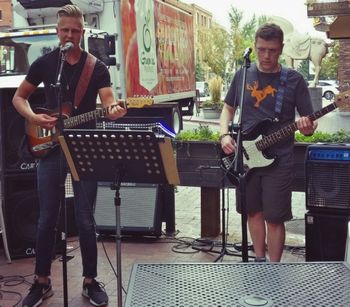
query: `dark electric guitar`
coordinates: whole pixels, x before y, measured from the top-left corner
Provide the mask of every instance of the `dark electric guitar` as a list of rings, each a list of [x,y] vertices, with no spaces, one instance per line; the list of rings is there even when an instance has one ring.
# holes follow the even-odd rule
[[[58,137],[61,133],[57,127],[53,127],[52,129],[46,129],[26,121],[25,124],[25,131],[28,142],[29,151],[34,157],[39,158],[45,157],[52,149],[59,145],[58,141]],[[106,117],[115,105],[105,108],[97,109],[86,113],[71,117],[70,116],[72,107],[70,103],[64,103],[62,106],[62,116],[64,128],[73,128],[81,124],[100,118]],[[125,107],[130,108],[139,108],[153,104],[154,102],[153,98],[145,97],[132,97],[125,100]],[[43,108],[37,108],[33,111],[37,114],[47,114],[54,117],[59,117],[59,110],[51,110]]]
[[[272,121],[268,119],[259,123],[248,131],[247,133],[242,132],[243,156],[243,162],[248,171],[252,169],[266,167],[272,165],[278,157],[268,157],[264,154],[264,150],[281,141],[290,136],[298,130],[296,121],[293,123],[269,135],[261,135],[261,131],[265,130],[267,125],[271,125]],[[336,96],[335,102],[308,116],[312,120],[316,120],[321,117],[341,106],[350,105],[350,91],[347,91]],[[232,174],[235,158],[235,154],[223,156],[221,160],[223,168],[230,174]]]

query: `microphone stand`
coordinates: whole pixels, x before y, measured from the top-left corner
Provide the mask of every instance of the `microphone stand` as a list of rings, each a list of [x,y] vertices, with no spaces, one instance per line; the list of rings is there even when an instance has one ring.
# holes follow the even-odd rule
[[[246,175],[244,170],[243,155],[242,132],[242,128],[243,106],[246,84],[246,80],[247,70],[250,66],[250,59],[249,57],[252,50],[251,48],[247,48],[244,54],[244,62],[242,72],[242,82],[240,100],[239,105],[240,111],[237,124],[233,127],[235,125],[231,125],[232,128],[236,130],[237,137],[236,140],[236,151],[235,153],[236,157],[234,163],[234,173],[238,175],[238,185],[240,192],[239,194],[240,196],[238,200],[241,205],[241,220],[242,242],[241,250],[242,254],[242,262],[248,262],[248,251],[247,228],[247,221],[246,198]]]
[[[62,253],[62,259],[63,281],[63,288],[64,306],[68,307],[68,296],[67,273],[67,214],[67,210],[65,202],[65,180],[63,180],[65,173],[63,170],[63,162],[64,156],[62,151],[60,148],[59,181],[59,187],[60,217],[61,231]],[[60,54],[61,56],[59,70],[56,82],[56,84],[50,84],[55,89],[59,108],[59,115],[57,124],[57,128],[60,133],[62,133],[64,129],[64,126],[62,114],[62,108],[63,100],[61,84],[62,73],[64,64],[66,60],[66,52],[61,51]]]

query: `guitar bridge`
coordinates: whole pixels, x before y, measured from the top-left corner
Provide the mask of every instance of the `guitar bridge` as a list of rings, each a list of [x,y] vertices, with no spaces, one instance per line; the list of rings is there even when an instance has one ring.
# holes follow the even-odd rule
[[[39,152],[47,149],[51,149],[54,145],[54,143],[52,142],[48,142],[46,143],[40,144],[32,147],[32,151],[37,152]]]

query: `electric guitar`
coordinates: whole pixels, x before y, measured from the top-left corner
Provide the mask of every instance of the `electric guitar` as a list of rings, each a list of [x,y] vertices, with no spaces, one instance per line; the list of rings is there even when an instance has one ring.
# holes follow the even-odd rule
[[[58,138],[61,132],[56,125],[51,129],[46,129],[25,120],[25,132],[28,143],[28,148],[31,154],[36,158],[40,158],[44,157],[52,150],[59,145]],[[106,108],[97,109],[86,113],[71,117],[70,116],[72,108],[71,103],[63,103],[61,112],[64,128],[73,128],[81,124],[100,118],[106,117],[117,104]],[[147,97],[132,97],[125,100],[124,107],[129,108],[140,108],[152,105],[154,102],[153,98]],[[44,108],[37,108],[33,110],[37,114],[46,114],[58,118],[60,113],[58,109],[52,110]]]
[[[284,127],[269,135],[261,135],[261,131],[265,131],[266,127],[272,124],[272,119],[266,119],[256,125],[247,132],[242,132],[243,156],[243,163],[248,173],[251,169],[266,167],[272,165],[278,157],[268,157],[264,154],[264,150],[281,141],[290,136],[298,130],[296,121],[295,122]],[[334,103],[333,103],[308,116],[313,121],[318,119],[340,106],[350,105],[350,90],[337,95]],[[228,176],[235,175],[232,173],[235,160],[235,153],[221,157],[221,162],[222,166],[227,172]]]

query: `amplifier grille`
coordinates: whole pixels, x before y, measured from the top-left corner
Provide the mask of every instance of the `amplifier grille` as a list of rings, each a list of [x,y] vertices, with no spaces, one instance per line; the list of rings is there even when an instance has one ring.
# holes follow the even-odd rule
[[[306,203],[308,208],[324,208],[345,209],[350,210],[350,163],[338,162],[321,162],[309,161],[306,166],[307,176],[307,199]]]

